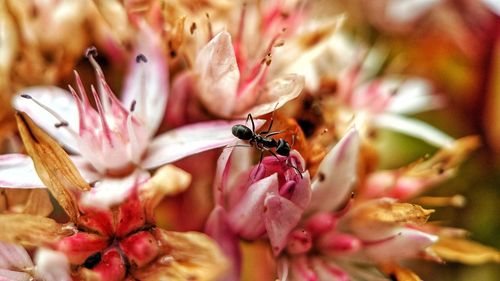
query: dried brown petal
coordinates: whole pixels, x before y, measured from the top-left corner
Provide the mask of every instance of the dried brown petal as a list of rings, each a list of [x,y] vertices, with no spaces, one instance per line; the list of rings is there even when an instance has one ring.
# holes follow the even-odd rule
[[[77,169],[64,150],[49,136],[34,124],[34,122],[24,113],[18,113],[16,117],[20,133],[27,151],[33,160],[37,172],[40,178],[61,206],[66,212],[72,221],[76,221],[79,214],[77,203],[71,191],[78,190],[82,191],[89,190],[89,186],[80,175]]]
[[[446,260],[450,261],[459,262],[472,265],[485,263],[488,262],[495,262],[500,263],[500,251],[490,247],[465,239],[460,238],[440,237],[437,243],[431,246],[431,248],[437,255]]]
[[[140,197],[146,211],[146,217],[149,219],[153,218],[154,214],[154,210],[159,203],[160,203],[164,196],[171,196],[176,195],[186,190],[191,182],[191,175],[183,170],[172,165],[165,165],[156,171],[153,177],[146,183],[142,186],[140,192],[141,192]]]
[[[227,261],[222,253],[216,243],[207,236],[203,234],[194,232],[188,232],[182,233],[166,231],[161,229],[156,229],[154,235],[158,240],[162,251],[156,262],[151,265],[133,273],[134,278],[145,281],[152,280],[158,281],[169,280],[216,280],[223,273],[227,266]]]
[[[381,200],[373,204],[369,204],[363,207],[357,212],[356,219],[386,223],[391,224],[405,224],[409,223],[419,225],[423,225],[428,219],[430,215],[435,210],[427,210],[416,204],[402,203],[397,203],[386,200]]]
[[[49,218],[24,214],[2,214],[0,217],[0,224],[2,228],[0,232],[0,240],[11,243],[20,244],[24,246],[46,246],[55,242],[63,237],[72,233],[62,225]]]
[[[450,146],[442,149],[431,158],[427,160],[418,162],[407,169],[406,174],[409,176],[426,177],[431,175],[440,174],[447,172],[453,172],[463,160],[467,158],[470,153],[479,147],[480,143],[479,137],[475,136],[469,136],[457,140]]]
[[[53,211],[53,207],[46,189],[3,189],[0,198],[0,211],[10,213],[19,213],[43,216],[47,216]]]
[[[391,264],[393,265],[383,266],[383,268],[384,272],[393,279],[399,281],[422,281],[422,279],[413,272],[410,270],[406,268],[398,266],[399,265]]]

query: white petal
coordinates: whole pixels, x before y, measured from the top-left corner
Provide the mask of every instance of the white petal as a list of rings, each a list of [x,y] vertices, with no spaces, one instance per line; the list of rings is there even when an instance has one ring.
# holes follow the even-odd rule
[[[33,119],[35,123],[52,136],[67,149],[73,152],[79,152],[75,137],[79,129],[79,118],[77,106],[74,99],[70,93],[60,88],[48,86],[46,87],[35,87],[22,90],[13,100],[13,106],[19,111],[25,112]],[[35,99],[39,102],[48,107],[67,122],[68,126],[61,126],[58,128],[54,125],[61,122],[45,109],[36,104],[33,100],[21,97],[21,95],[28,95]]]
[[[244,122],[240,121],[234,121],[230,122],[222,121],[208,121],[186,126],[164,133],[153,140],[148,150],[148,155],[142,164],[144,168],[148,169],[156,167],[164,164],[173,162],[187,156],[215,148],[224,146],[232,142],[236,139],[232,134],[231,127]],[[255,120],[256,127],[260,127],[264,121],[262,120]]]
[[[408,228],[401,228],[393,238],[386,241],[366,246],[365,250],[370,259],[381,262],[392,261],[399,261],[402,259],[415,257],[427,247],[438,241],[438,237],[424,232]]]
[[[397,87],[397,94],[392,98],[390,103],[386,110],[391,113],[412,114],[428,110],[439,108],[443,105],[444,101],[440,97],[431,95],[431,86],[426,80],[414,78],[404,81],[401,85]]]
[[[134,54],[136,55],[143,54],[147,61],[136,61],[136,56],[132,59],[124,88],[123,99],[123,103],[125,107],[130,107],[133,101],[136,100],[135,111],[135,115],[141,119],[147,127],[151,135],[155,133],[163,118],[168,98],[168,85],[169,80],[166,59],[162,52],[159,39],[154,32],[147,27],[143,26],[137,40],[138,44]]]
[[[354,128],[349,130],[328,154],[324,158],[319,167],[317,175],[313,180],[312,187],[313,192],[309,209],[311,211],[329,211],[336,210],[340,204],[346,200],[350,193],[351,189],[357,178],[357,166],[360,147],[359,133]]]
[[[294,99],[299,96],[303,89],[305,84],[304,77],[296,74],[290,74],[283,77],[277,78],[266,85],[267,90],[262,94],[256,102],[257,105],[252,108],[239,117],[246,117],[249,112],[254,116],[260,116],[273,111],[285,105],[289,101]]]
[[[72,162],[77,166],[78,170],[86,182],[90,183],[99,180],[102,176],[103,175],[99,174],[85,158],[81,156],[72,156],[74,155],[70,156]]]
[[[83,206],[94,207],[100,209],[108,209],[123,202],[130,194],[137,183],[142,182],[148,178],[149,178],[149,174],[145,172],[141,173],[137,172],[123,178],[105,178],[95,184],[91,191],[83,193],[79,203]]]
[[[21,270],[28,268],[33,267],[33,264],[30,257],[25,249],[21,246],[14,244],[6,243],[0,241],[0,268],[8,268],[12,269],[13,268]]]
[[[37,174],[32,160],[29,156],[21,154],[7,154],[5,155],[0,155],[0,187],[19,188],[45,188],[45,185],[42,183]]]
[[[491,10],[492,11],[498,15],[496,16],[500,16],[500,1],[496,0],[482,0],[484,4],[490,8]]]
[[[67,257],[62,253],[43,248],[42,248],[37,251],[35,258],[36,265],[36,277],[41,280],[48,281],[68,281],[72,280],[70,274],[69,265]]]
[[[231,41],[231,35],[227,32],[221,32],[214,37],[208,44],[201,49],[197,56],[194,68],[198,77],[199,97],[207,108],[211,112],[220,116],[229,117],[232,113],[235,105],[236,97],[240,75],[233,47]]]
[[[390,114],[382,114],[375,117],[374,123],[376,126],[396,131],[422,140],[428,143],[437,147],[447,147],[453,144],[454,139],[444,133],[433,127],[423,122],[418,120],[396,115]]]
[[[405,23],[410,22],[416,19],[424,14],[441,0],[390,0],[387,6],[387,11],[386,9],[387,17],[389,18],[397,23]]]
[[[0,281],[28,281],[32,280],[32,278],[29,274],[22,272],[11,271],[11,270],[0,269]]]

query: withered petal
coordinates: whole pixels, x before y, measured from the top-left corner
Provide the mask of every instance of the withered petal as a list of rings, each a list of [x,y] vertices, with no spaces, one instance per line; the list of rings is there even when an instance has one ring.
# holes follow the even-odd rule
[[[152,178],[148,180],[145,184],[140,187],[140,197],[146,211],[146,217],[149,219],[154,217],[154,210],[159,203],[160,203],[164,196],[171,196],[176,195],[186,190],[189,186],[191,182],[191,175],[183,170],[172,165],[165,165],[157,170]]]
[[[228,264],[217,244],[207,236],[203,234],[194,232],[187,232],[183,233],[166,231],[161,229],[155,229],[154,234],[160,243],[161,253],[156,262],[133,273],[134,278],[145,281],[154,280],[160,281],[167,280],[217,280],[225,270]]]
[[[392,265],[383,266],[383,270],[387,275],[395,278],[395,280],[400,281],[421,281],[423,280],[412,271],[407,268],[402,267],[395,264],[390,264]]]
[[[440,237],[436,244],[432,245],[431,248],[438,256],[446,260],[472,265],[480,264],[488,262],[493,262],[500,263],[500,251],[491,247],[485,246],[480,243],[461,238]]]
[[[431,209],[425,209],[418,205],[407,203],[398,203],[387,200],[379,200],[374,204],[370,204],[358,211],[358,216],[359,216],[370,221],[377,221],[382,223],[395,224],[405,224],[410,223],[418,225],[423,225],[434,211]]]
[[[76,200],[71,192],[73,190],[85,191],[90,189],[89,185],[82,178],[77,169],[64,150],[58,145],[56,141],[49,136],[38,127],[34,123],[27,114],[21,112],[16,114],[16,117],[20,133],[27,151],[33,160],[37,172],[40,178],[61,206],[66,212],[72,221],[76,221],[79,214]]]
[[[53,210],[53,206],[50,200],[50,197],[45,189],[31,189],[26,202],[23,208],[22,213],[26,214],[42,216],[48,216]]]
[[[0,231],[0,240],[11,243],[20,244],[24,246],[47,246],[57,241],[63,237],[70,234],[66,228],[52,219],[41,216],[37,216],[25,214],[2,214],[0,217],[0,224],[2,227],[2,231]]]

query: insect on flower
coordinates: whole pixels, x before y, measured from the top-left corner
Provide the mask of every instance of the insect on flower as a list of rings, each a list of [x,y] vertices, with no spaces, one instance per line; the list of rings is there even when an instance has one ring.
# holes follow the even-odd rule
[[[245,145],[238,145],[236,146],[251,147],[255,147],[261,151],[259,163],[261,164],[264,152],[268,152],[278,159],[279,159],[277,155],[284,156],[288,158],[290,154],[292,144],[291,146],[285,139],[281,138],[277,140],[271,137],[286,132],[286,130],[275,131],[271,131],[274,119],[272,117],[268,128],[264,131],[257,133],[255,130],[255,126],[253,118],[249,112],[246,119],[246,124],[250,120],[252,128],[247,127],[249,126],[239,124],[232,127],[232,134],[236,137],[241,140],[248,141],[249,146]],[[290,164],[288,165],[296,170],[300,176],[303,173],[296,166]]]

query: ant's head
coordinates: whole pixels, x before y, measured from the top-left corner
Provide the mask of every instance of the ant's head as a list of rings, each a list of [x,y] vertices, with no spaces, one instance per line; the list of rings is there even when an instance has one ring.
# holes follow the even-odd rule
[[[279,138],[278,143],[276,150],[276,153],[279,155],[288,157],[290,154],[291,148],[287,141],[283,140],[285,139],[280,139]]]
[[[254,136],[254,132],[251,129],[244,125],[234,125],[232,128],[232,134],[236,137],[241,140],[250,140]]]

